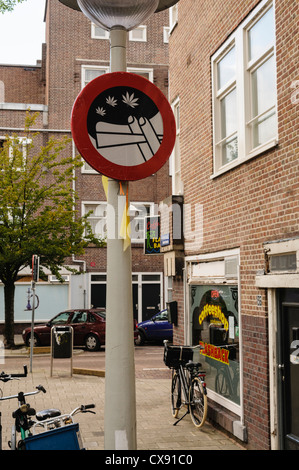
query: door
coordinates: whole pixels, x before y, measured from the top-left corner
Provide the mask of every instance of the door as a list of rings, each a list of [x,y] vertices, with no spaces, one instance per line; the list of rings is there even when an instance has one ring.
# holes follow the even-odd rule
[[[159,312],[160,308],[160,284],[156,284],[142,284],[142,321],[148,320],[152,318],[155,314]]]
[[[285,302],[281,302],[281,351],[280,364],[278,365],[281,395],[280,405],[281,409],[282,438],[281,447],[288,450],[299,450],[299,303],[295,302]],[[290,295],[294,290],[289,289],[288,296],[290,300],[299,300],[294,298],[290,299]],[[297,293],[293,292],[297,298],[299,289]]]

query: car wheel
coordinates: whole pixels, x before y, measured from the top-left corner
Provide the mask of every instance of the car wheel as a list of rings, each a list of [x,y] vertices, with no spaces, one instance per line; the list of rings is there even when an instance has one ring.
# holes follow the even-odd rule
[[[97,337],[93,334],[89,334],[86,338],[85,341],[85,345],[87,350],[90,351],[95,351],[99,349],[100,347],[100,343]]]
[[[35,347],[39,346],[40,342],[36,334],[34,334],[33,342],[33,346]],[[26,340],[26,346],[29,347],[30,347],[31,341],[31,333],[27,335]]]
[[[136,339],[135,340],[135,345],[140,346],[144,344],[145,342],[145,336],[143,332],[142,331],[138,331],[138,334]]]

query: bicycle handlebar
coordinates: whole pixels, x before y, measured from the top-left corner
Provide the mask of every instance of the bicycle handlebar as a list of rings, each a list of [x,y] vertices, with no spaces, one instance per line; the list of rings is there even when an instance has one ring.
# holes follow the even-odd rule
[[[34,395],[39,393],[42,391],[43,393],[47,393],[46,392],[45,388],[41,385],[40,385],[36,387],[37,390],[32,392],[28,392],[26,393],[20,392],[16,395],[11,396],[3,397],[0,398],[0,401],[5,400],[12,399],[16,398],[19,399],[21,393],[23,397],[28,396]]]
[[[4,382],[22,377],[27,377],[27,373],[28,373],[26,364],[22,367],[24,368],[24,372],[23,373],[15,374],[6,374],[5,372],[1,372],[0,376],[0,380]]]

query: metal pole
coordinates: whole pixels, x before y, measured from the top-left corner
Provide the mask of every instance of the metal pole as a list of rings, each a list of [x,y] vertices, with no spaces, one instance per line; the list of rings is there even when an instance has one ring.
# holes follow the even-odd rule
[[[30,371],[32,374],[32,365],[33,355],[34,337],[34,324],[35,306],[35,283],[36,282],[32,281],[32,290],[33,294],[32,307],[32,313],[31,332],[30,351]]]
[[[133,322],[132,277],[131,244],[124,252],[123,239],[119,237],[120,223],[123,214],[119,204],[120,185],[118,181],[108,178],[108,198],[107,223],[108,227],[107,256],[107,284],[105,370],[105,450],[136,450],[136,403],[134,349]],[[126,29],[116,28],[111,30],[110,36],[111,46],[111,72],[117,72],[126,71],[126,55],[127,33]],[[127,195],[128,183],[122,182],[122,191]]]

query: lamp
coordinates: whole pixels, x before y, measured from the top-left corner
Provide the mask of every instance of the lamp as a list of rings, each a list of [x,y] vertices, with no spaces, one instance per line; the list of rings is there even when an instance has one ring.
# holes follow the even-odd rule
[[[107,30],[120,27],[128,31],[135,28],[146,21],[156,10],[160,0],[77,0],[79,6],[83,13],[94,23]]]
[[[157,8],[155,12],[157,13],[161,11],[165,10],[175,5],[180,0],[159,0],[159,3]],[[72,9],[80,11],[80,7],[78,5],[77,0],[59,0],[61,3],[67,6]]]

